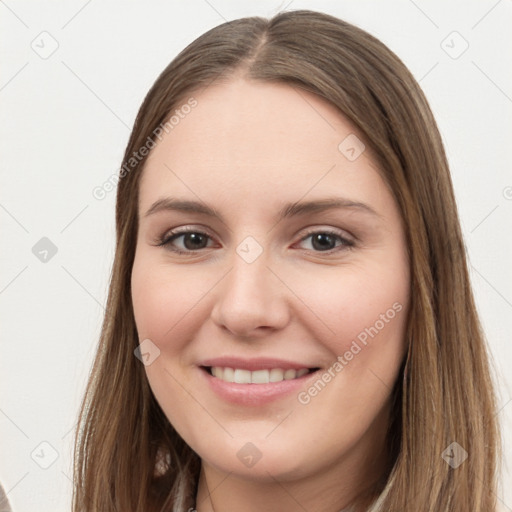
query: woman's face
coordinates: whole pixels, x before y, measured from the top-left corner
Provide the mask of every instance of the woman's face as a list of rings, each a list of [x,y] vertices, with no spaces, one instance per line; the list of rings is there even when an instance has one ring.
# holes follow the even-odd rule
[[[350,125],[333,106],[310,93],[284,85],[233,79],[193,95],[193,108],[180,109],[171,129],[149,154],[140,185],[138,238],[132,277],[133,309],[151,390],[174,428],[210,468],[250,478],[292,480],[332,470],[354,474],[377,461],[386,434],[390,394],[405,352],[404,334],[409,298],[408,258],[399,211],[375,164]]]

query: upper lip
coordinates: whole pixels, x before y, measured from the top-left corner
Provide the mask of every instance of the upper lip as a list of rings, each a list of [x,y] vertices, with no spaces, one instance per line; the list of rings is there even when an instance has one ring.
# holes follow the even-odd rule
[[[283,370],[292,369],[298,370],[304,368],[313,369],[319,367],[308,363],[304,363],[281,359],[261,357],[257,358],[245,359],[233,357],[221,357],[204,360],[198,366],[209,367],[226,367],[238,369],[243,369],[253,371],[268,369],[274,369],[278,368]]]

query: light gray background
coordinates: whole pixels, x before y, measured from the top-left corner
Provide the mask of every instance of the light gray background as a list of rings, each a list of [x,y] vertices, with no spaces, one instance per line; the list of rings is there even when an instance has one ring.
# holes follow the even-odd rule
[[[448,153],[471,265],[476,297],[497,370],[500,386],[499,404],[508,466],[512,461],[512,350],[509,336],[512,329],[511,242],[512,185],[510,141],[512,120],[512,50],[511,46],[512,6],[511,0],[457,1],[283,1],[237,2],[233,0],[145,1],[73,1],[63,2],[0,0],[1,66],[0,70],[1,132],[0,220],[2,229],[0,286],[1,328],[0,477],[16,512],[56,512],[70,509],[72,430],[99,334],[114,248],[114,191],[101,201],[94,198],[91,191],[117,172],[135,115],[145,94],[160,72],[185,45],[220,22],[250,15],[270,16],[282,9],[309,8],[327,12],[354,23],[378,37],[402,58],[423,87],[438,121]],[[31,249],[45,236],[58,248],[56,254],[43,263]],[[505,466],[505,491],[500,495],[506,510],[512,510],[511,470]]]

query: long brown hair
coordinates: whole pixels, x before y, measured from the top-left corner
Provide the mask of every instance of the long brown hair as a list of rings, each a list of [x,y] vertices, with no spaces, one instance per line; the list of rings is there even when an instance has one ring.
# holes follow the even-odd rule
[[[74,512],[121,511],[185,511],[194,504],[200,460],[173,429],[151,393],[142,363],[133,354],[139,342],[134,320],[130,284],[138,227],[138,188],[146,156],[134,163],[133,154],[155,137],[156,130],[168,120],[177,106],[195,91],[238,73],[250,80],[285,83],[316,94],[338,108],[364,138],[401,211],[408,245],[411,274],[411,299],[406,335],[409,350],[395,387],[389,438],[392,456],[385,494],[381,495],[380,511],[457,511],[488,512],[494,510],[499,447],[495,400],[486,347],[471,291],[463,241],[446,157],[434,117],[416,81],[396,55],[368,33],[334,17],[316,12],[301,10],[280,13],[269,20],[257,17],[234,20],[210,30],[186,47],[159,76],[140,108],[125,153],[118,184],[116,214],[116,249],[106,310],[98,350],[82,406],[76,435]],[[459,465],[449,463],[456,458],[466,453],[468,458]]]

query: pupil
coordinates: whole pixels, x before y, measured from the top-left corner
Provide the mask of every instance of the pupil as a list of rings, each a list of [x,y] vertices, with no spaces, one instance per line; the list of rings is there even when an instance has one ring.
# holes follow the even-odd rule
[[[205,241],[205,236],[204,238],[201,234],[195,233],[190,233],[185,235],[184,242],[185,247],[190,250],[191,249],[203,248],[204,244],[203,245],[200,243]],[[187,241],[189,241],[192,243],[187,243]],[[200,246],[202,247],[197,247]]]
[[[313,246],[315,249],[324,250],[328,250],[334,248],[333,243],[333,237],[328,234],[323,233],[314,235],[313,240]]]

